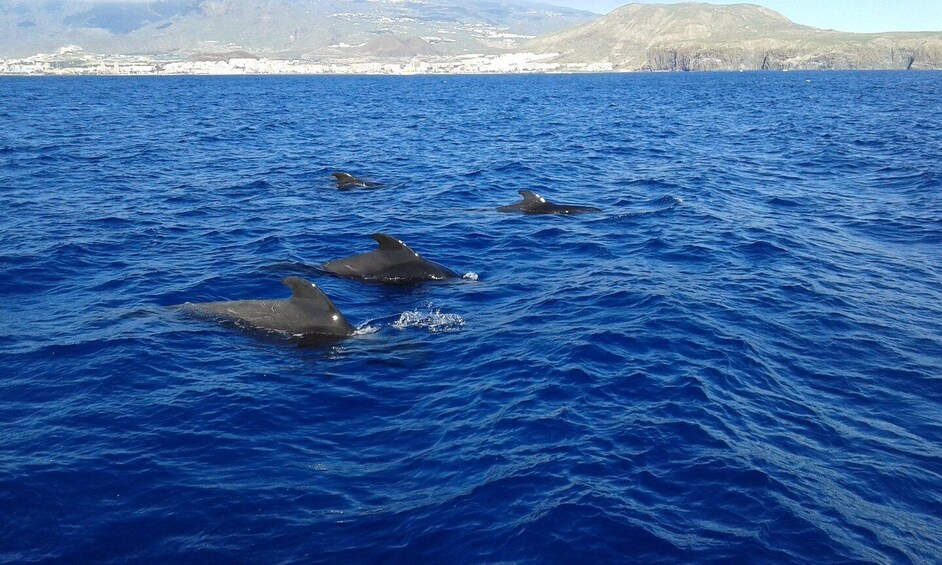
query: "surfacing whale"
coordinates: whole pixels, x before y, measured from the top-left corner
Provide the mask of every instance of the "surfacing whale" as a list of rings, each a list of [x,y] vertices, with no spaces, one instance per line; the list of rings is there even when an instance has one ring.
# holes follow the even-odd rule
[[[521,212],[527,214],[553,214],[568,215],[597,212],[603,211],[597,207],[566,204],[557,204],[549,202],[540,195],[528,190],[521,190],[517,192],[523,197],[523,200],[514,204],[498,207],[497,210],[501,212]]]
[[[330,261],[322,265],[323,269],[339,276],[391,284],[414,284],[429,280],[440,280],[459,277],[457,273],[448,268],[423,258],[400,240],[384,233],[375,233],[370,236],[379,243],[378,249],[370,252]]]
[[[284,300],[246,300],[200,303],[186,303],[181,306],[184,311],[200,316],[225,319],[252,328],[281,332],[295,336],[311,339],[322,338],[329,340],[340,339],[352,335],[355,329],[344,317],[327,295],[312,283],[300,277],[292,276],[283,279],[282,283],[292,291],[291,298]]]
[[[378,183],[361,179],[342,171],[338,171],[330,174],[336,179],[337,187],[341,189],[360,187],[364,187],[368,188],[382,186]]]

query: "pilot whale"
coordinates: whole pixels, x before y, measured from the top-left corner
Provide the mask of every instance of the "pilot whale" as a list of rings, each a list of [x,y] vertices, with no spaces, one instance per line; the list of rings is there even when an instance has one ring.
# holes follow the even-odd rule
[[[327,295],[312,283],[300,277],[293,276],[282,279],[282,283],[292,291],[292,296],[285,300],[246,300],[200,303],[186,303],[181,306],[183,310],[192,314],[229,320],[253,328],[276,331],[304,337],[343,338],[352,335],[355,329],[344,317]]]
[[[527,190],[521,190],[517,192],[523,197],[523,200],[514,204],[498,207],[497,210],[501,212],[521,212],[527,214],[553,214],[568,215],[597,212],[603,211],[596,207],[567,204],[557,204],[549,202],[545,198],[534,192]]]
[[[378,249],[370,252],[330,261],[320,266],[325,270],[339,276],[391,284],[412,284],[429,280],[440,280],[459,277],[457,273],[448,268],[423,258],[400,240],[383,233],[375,233],[370,236],[379,243]]]
[[[368,188],[382,186],[378,183],[361,179],[342,171],[338,171],[331,174],[336,180],[337,188],[344,189],[358,187],[364,187]]]

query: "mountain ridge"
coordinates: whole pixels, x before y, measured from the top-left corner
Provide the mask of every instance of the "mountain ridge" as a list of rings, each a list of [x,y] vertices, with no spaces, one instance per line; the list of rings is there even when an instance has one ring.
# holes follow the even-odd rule
[[[156,0],[141,2],[122,0],[57,0],[39,3],[22,0],[2,0],[0,7],[0,57],[24,57],[79,46],[87,53],[148,57],[163,60],[214,60],[235,52],[257,58],[343,63],[407,61],[414,58],[447,60],[474,55],[501,56],[517,53],[534,53],[541,63],[534,70],[586,69],[624,71],[719,71],[773,69],[942,69],[942,32],[847,33],[801,25],[774,11],[755,4],[713,4],[690,2],[671,4],[627,4],[604,16],[523,0]]]
[[[362,56],[361,49],[343,53],[343,46],[358,47],[381,35],[394,35],[419,48],[419,55],[428,50],[412,39],[421,38],[439,54],[495,53],[513,49],[534,36],[589,21],[599,16],[593,13],[522,0],[410,0],[393,2],[374,0],[156,0],[141,3],[116,0],[36,2],[21,0],[5,0],[0,6],[0,56],[24,56],[56,50],[67,45],[78,45],[90,52],[131,55],[158,54],[186,55],[241,49],[268,56],[291,58]]]
[[[855,69],[942,68],[942,33],[903,32],[868,34],[824,30],[795,23],[778,13],[754,4],[710,4],[689,2],[674,4],[628,4],[593,22],[537,38],[527,43],[526,47],[538,53],[559,53],[556,62],[566,63],[607,61],[614,69],[624,71],[678,71],[789,69]]]

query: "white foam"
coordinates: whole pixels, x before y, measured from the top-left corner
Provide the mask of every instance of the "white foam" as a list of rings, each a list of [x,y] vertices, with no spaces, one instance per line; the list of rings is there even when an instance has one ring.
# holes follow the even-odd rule
[[[480,278],[479,277],[477,273],[471,272],[467,272],[469,273],[464,274],[462,278],[467,280],[476,281]]]
[[[426,312],[417,310],[403,312],[398,319],[391,326],[399,330],[412,327],[425,329],[431,333],[442,333],[458,331],[465,325],[465,321],[460,315],[444,313],[439,309],[433,309],[432,305],[428,303]]]
[[[357,327],[352,335],[358,336],[363,335],[367,335],[376,333],[380,331],[380,327],[376,326],[369,325],[369,322],[366,322]]]

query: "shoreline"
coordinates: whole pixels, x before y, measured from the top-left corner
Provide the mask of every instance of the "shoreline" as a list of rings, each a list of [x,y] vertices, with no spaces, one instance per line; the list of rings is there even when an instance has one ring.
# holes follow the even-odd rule
[[[657,70],[653,71],[618,70],[596,71],[576,71],[572,70],[552,71],[486,72],[439,72],[417,73],[373,73],[369,72],[353,73],[336,72],[320,73],[67,73],[30,73],[0,72],[0,78],[88,78],[92,77],[109,78],[154,78],[165,77],[169,78],[190,77],[240,78],[249,77],[388,77],[393,78],[467,76],[508,76],[521,75],[544,76],[557,75],[564,76],[587,75],[646,75],[745,74],[812,73],[841,73],[845,72],[874,73],[942,73],[942,69],[864,69],[843,68],[839,69],[790,69],[774,70],[760,69],[738,70],[670,71]]]
[[[942,69],[933,67],[892,65],[850,68],[813,64],[768,68],[756,61],[727,68],[686,69],[678,68],[620,68],[610,61],[570,63],[554,61],[561,53],[543,53],[523,52],[495,54],[470,54],[452,57],[375,60],[350,59],[330,62],[321,60],[289,59],[270,59],[258,57],[233,57],[204,60],[161,59],[143,55],[104,55],[87,53],[79,47],[71,46],[50,54],[40,54],[18,58],[0,58],[0,76],[417,76],[542,74],[677,73],[701,72],[714,73],[737,72],[862,71],[929,71]]]

